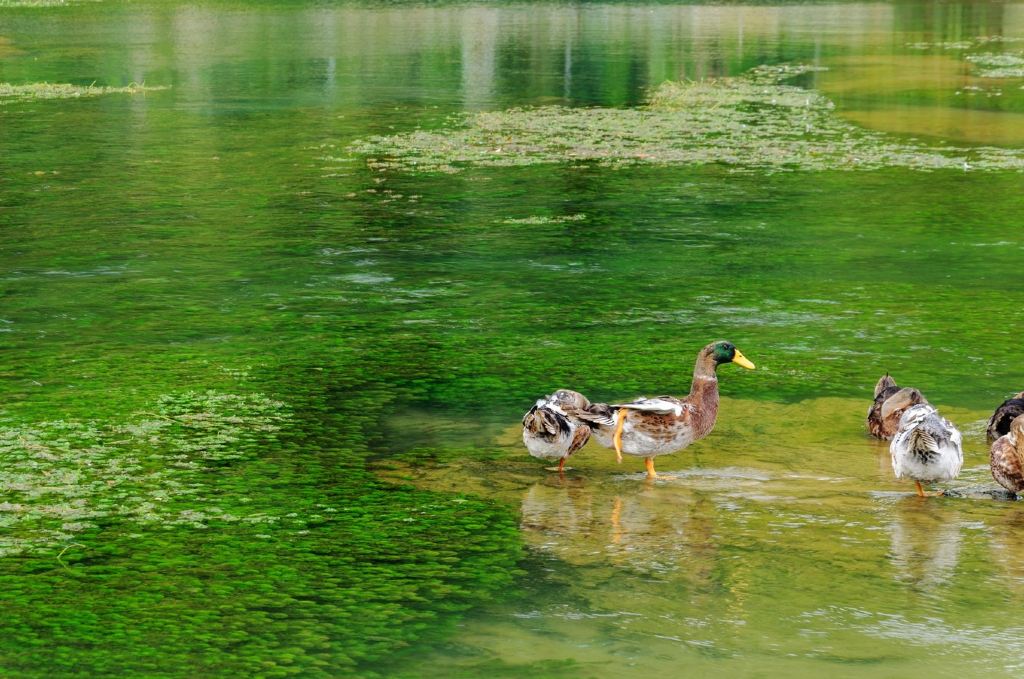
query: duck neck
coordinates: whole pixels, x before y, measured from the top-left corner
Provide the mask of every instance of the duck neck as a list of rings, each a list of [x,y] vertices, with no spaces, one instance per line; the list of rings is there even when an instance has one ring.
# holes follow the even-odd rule
[[[710,357],[699,356],[695,366],[691,388],[687,402],[695,407],[694,423],[699,438],[710,432],[716,420],[719,403],[718,381],[716,374],[716,365]]]

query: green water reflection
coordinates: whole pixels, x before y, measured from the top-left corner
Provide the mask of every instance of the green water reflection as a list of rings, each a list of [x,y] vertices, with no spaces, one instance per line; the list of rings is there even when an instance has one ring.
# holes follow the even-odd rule
[[[884,447],[865,440],[859,423],[872,385],[884,369],[922,390],[968,432],[964,486],[987,484],[981,420],[1024,380],[1016,344],[1024,310],[1016,281],[1022,247],[1019,173],[889,171],[735,176],[716,166],[611,169],[559,166],[469,170],[456,176],[371,172],[361,158],[325,162],[358,138],[445,126],[449,114],[524,105],[632,106],[662,80],[736,75],[762,63],[809,63],[829,68],[808,81],[836,103],[839,115],[874,129],[960,143],[1018,145],[1024,78],[990,78],[968,56],[1024,51],[1024,9],[1014,2],[719,6],[662,4],[367,5],[107,2],[0,10],[0,82],[171,86],[170,90],[69,100],[0,102],[0,241],[3,265],[0,544],[5,603],[0,665],[8,676],[145,675],[635,676],[651,672],[782,674],[1010,673],[1019,667],[1017,506],[980,496],[920,503],[891,479]],[[681,478],[649,486],[597,448],[582,452],[565,484],[546,476],[517,443],[516,422],[532,398],[566,384],[598,400],[687,390],[694,351],[714,336],[733,339],[760,369],[722,374],[722,424],[710,438],[664,466]]]

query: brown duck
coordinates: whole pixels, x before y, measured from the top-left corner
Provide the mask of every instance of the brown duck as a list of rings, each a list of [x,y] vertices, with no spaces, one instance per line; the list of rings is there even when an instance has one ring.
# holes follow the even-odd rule
[[[1013,493],[1020,493],[1024,488],[1024,413],[1014,418],[1009,424],[1008,433],[1000,437],[993,442],[990,449],[990,467],[993,478],[1002,486]]]
[[[656,456],[677,452],[705,436],[714,428],[719,404],[718,382],[716,370],[719,365],[732,362],[748,369],[756,368],[730,341],[718,341],[707,345],[697,355],[690,392],[684,399],[667,396],[655,398],[640,398],[628,403],[610,404],[592,404],[587,408],[568,411],[570,415],[590,425],[595,439],[606,447],[614,447],[620,463],[623,453],[644,458],[648,478],[655,478],[654,460]]]
[[[867,419],[868,432],[873,436],[885,440],[891,440],[898,429],[901,416],[909,408],[914,405],[928,403],[921,392],[914,388],[900,388],[887,372],[876,384],[874,391],[874,400],[868,412]]]

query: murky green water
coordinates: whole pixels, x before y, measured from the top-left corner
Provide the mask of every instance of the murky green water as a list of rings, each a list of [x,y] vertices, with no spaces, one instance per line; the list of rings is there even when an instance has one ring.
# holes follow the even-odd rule
[[[83,3],[51,8],[0,5],[0,83],[171,87],[64,99],[0,99],[0,251],[2,255],[0,477],[0,580],[5,593],[0,660],[4,676],[439,676],[627,677],[652,675],[857,676],[1011,674],[1021,669],[1024,513],[983,494],[920,501],[891,477],[886,446],[866,439],[861,420],[882,371],[922,390],[965,430],[965,470],[955,487],[990,486],[983,422],[993,407],[1024,384],[1018,348],[1024,297],[1016,283],[1024,244],[1020,173],[976,168],[748,171],[718,164],[561,162],[498,167],[467,163],[452,174],[374,165],[347,149],[369,138],[431,129],[443,138],[469,114],[527,106],[636,108],[661,81],[742,75],[760,64],[812,64],[799,81],[835,103],[834,115],[897,144],[949,145],[1010,158],[1021,152],[1024,96],[1024,4],[1004,3],[782,5],[564,4]],[[607,450],[586,448],[563,481],[545,474],[518,442],[518,418],[535,397],[566,385],[599,400],[686,391],[695,350],[714,337],[729,337],[759,366],[755,373],[723,368],[720,425],[708,439],[658,465],[678,477],[645,484],[635,460],[618,468]]]

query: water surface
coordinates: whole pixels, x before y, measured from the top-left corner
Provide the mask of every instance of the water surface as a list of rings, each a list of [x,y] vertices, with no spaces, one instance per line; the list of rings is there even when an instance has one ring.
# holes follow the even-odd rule
[[[1015,282],[1023,250],[1018,172],[920,171],[733,173],[717,165],[467,167],[456,175],[376,170],[345,150],[360,138],[451,126],[451,115],[521,106],[637,107],[660,81],[739,75],[760,64],[808,63],[825,69],[800,82],[832,99],[841,118],[897,139],[1018,149],[1024,78],[987,76],[981,60],[1024,52],[1024,5],[1013,3],[849,3],[812,5],[153,3],[101,3],[0,9],[0,82],[171,86],[158,92],[0,105],[3,380],[0,574],[7,594],[0,663],[11,676],[144,675],[628,677],[662,673],[819,676],[1010,674],[1020,670],[1021,521],[1016,504],[990,498],[983,422],[993,407],[1024,384],[1017,346],[1024,305]],[[678,476],[651,484],[595,446],[581,452],[564,480],[546,474],[518,443],[518,419],[534,398],[566,385],[601,400],[687,391],[695,351],[716,337],[729,337],[759,366],[755,373],[723,368],[721,423],[709,438],[658,465]],[[891,477],[885,446],[866,439],[861,425],[875,380],[886,370],[922,391],[965,430],[965,497],[919,500]]]

